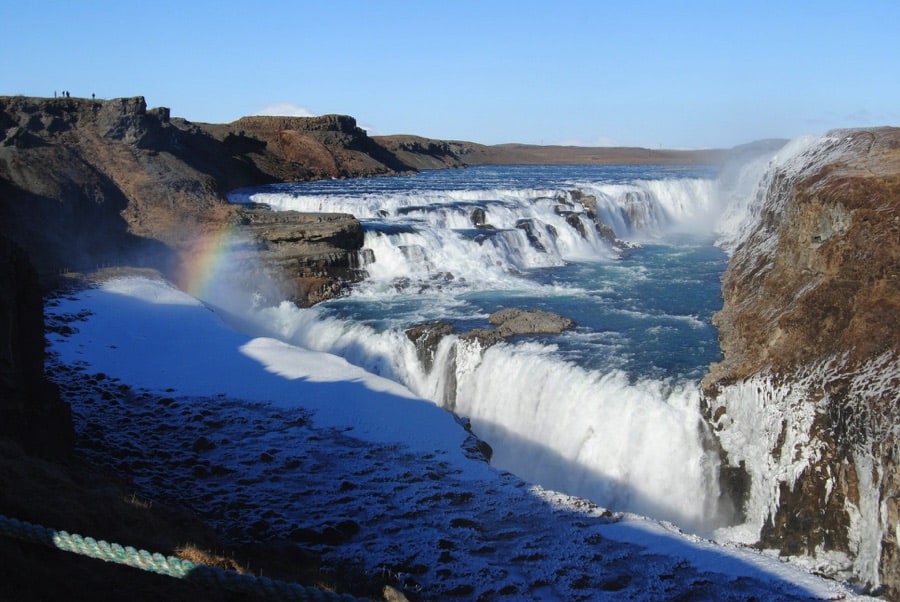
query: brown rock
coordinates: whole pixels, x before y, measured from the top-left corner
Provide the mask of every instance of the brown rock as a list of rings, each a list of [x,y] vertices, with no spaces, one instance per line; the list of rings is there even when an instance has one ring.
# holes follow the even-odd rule
[[[506,308],[494,313],[489,316],[489,322],[495,328],[476,328],[460,336],[461,340],[477,341],[482,347],[488,347],[508,338],[519,335],[548,334],[558,334],[575,326],[574,321],[554,313],[541,310],[524,310],[516,308]]]
[[[900,496],[900,470],[896,424],[900,423],[900,191],[900,128],[836,131],[793,164],[774,173],[754,231],[736,248],[723,281],[724,306],[715,318],[725,359],[711,368],[703,383],[708,415],[733,471],[739,458],[756,480],[747,495],[768,495],[763,488],[772,487],[774,512],[765,522],[759,537],[762,545],[781,548],[782,553],[815,555],[819,550],[845,552],[854,562],[858,577],[872,588],[879,582],[889,596],[900,597],[900,569],[897,564],[896,522],[888,524],[876,508],[887,507]],[[778,428],[754,436],[770,443],[766,455],[758,457],[728,442],[743,426],[734,419],[753,397]],[[860,515],[878,524],[881,541],[869,529],[858,542],[851,537],[851,528]],[[790,481],[784,476],[763,484],[771,461],[800,476]],[[879,549],[882,557],[876,574],[866,567],[864,558]]]
[[[574,320],[543,310],[523,310],[515,308],[506,308],[489,315],[489,323],[493,325],[506,337],[525,334],[558,334],[575,326]]]
[[[286,296],[304,307],[344,294],[347,283],[358,281],[363,275],[359,259],[364,237],[361,224],[356,218],[348,214],[302,213],[291,211],[273,211],[260,207],[248,207],[237,210],[241,233],[248,236],[256,243],[248,251],[247,260],[258,261],[283,284]]]

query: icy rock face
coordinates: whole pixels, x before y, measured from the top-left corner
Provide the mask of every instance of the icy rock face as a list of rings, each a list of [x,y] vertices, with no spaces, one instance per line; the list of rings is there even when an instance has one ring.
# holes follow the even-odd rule
[[[900,595],[900,465],[900,211],[900,128],[833,131],[820,139],[786,147],[770,164],[757,195],[746,208],[744,221],[734,228],[726,246],[733,252],[723,283],[724,306],[716,318],[724,361],[712,366],[703,384],[707,419],[715,430],[723,456],[723,484],[737,483],[728,494],[736,500],[739,524],[721,535],[772,548],[835,575],[858,580],[866,587],[894,598]]]

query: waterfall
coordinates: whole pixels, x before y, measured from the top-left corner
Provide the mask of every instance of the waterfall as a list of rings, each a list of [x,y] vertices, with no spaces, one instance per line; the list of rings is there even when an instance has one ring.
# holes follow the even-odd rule
[[[696,380],[668,367],[685,352],[669,349],[715,347],[714,331],[690,304],[701,286],[717,299],[717,272],[703,278],[687,257],[699,247],[693,242],[683,249],[666,241],[685,232],[709,237],[722,208],[716,182],[709,178],[660,176],[647,170],[625,177],[610,167],[609,178],[572,177],[545,182],[546,172],[522,185],[513,177],[472,186],[466,178],[486,178],[487,170],[472,169],[407,178],[282,186],[235,193],[231,200],[266,204],[277,210],[353,213],[363,222],[365,237],[362,263],[368,276],[346,298],[304,310],[287,303],[252,310],[263,331],[295,345],[335,353],[373,373],[401,382],[415,393],[471,420],[474,431],[494,448],[493,464],[544,486],[586,497],[606,506],[671,520],[693,531],[712,532],[718,495],[716,459],[705,448]],[[579,327],[552,340],[511,340],[486,349],[458,335],[467,328],[484,324],[488,313],[500,307],[522,305],[553,309],[574,319]],[[451,323],[453,328],[434,345],[427,363],[404,331],[412,325],[440,321]],[[660,278],[678,278],[678,292]],[[628,243],[635,241],[653,248],[644,252]],[[695,363],[703,367],[709,362],[701,352]],[[522,167],[512,175],[533,173]]]

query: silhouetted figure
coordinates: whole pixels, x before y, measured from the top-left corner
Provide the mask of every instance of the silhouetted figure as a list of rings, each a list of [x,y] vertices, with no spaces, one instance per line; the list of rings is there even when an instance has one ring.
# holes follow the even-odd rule
[[[95,93],[92,93],[92,100],[96,99],[95,98]]]

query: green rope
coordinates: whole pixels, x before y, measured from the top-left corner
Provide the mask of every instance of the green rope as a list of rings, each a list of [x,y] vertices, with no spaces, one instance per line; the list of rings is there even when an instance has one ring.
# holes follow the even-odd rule
[[[320,602],[344,601],[349,602],[360,599],[346,594],[338,594],[291,583],[229,571],[160,554],[121,545],[52,529],[0,515],[0,534],[57,548],[69,552],[177,578],[187,579],[209,585],[217,585],[233,591],[255,594],[262,594],[272,599]]]

